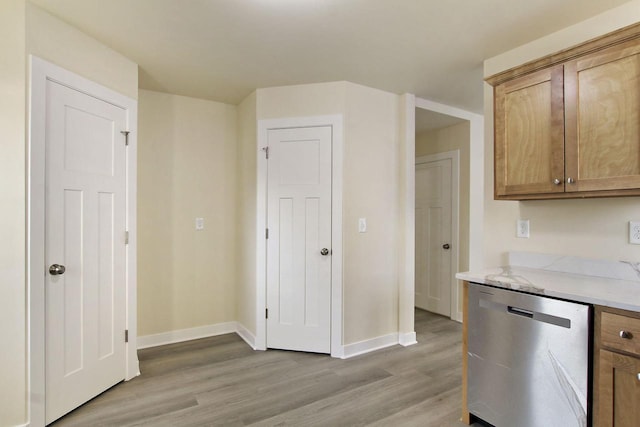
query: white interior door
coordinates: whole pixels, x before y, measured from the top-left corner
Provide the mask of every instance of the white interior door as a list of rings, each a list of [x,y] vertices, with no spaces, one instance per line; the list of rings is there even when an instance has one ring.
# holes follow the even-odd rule
[[[452,238],[451,234],[452,192],[452,162],[449,158],[421,163],[416,165],[416,182],[415,227],[416,231],[415,242],[415,305],[419,308],[450,317],[451,313],[451,283],[452,271],[451,252]]]
[[[332,131],[330,126],[268,130],[268,164],[267,215],[268,238],[267,243],[267,347],[310,352],[330,353],[331,349],[331,185]]]
[[[46,104],[46,213],[45,228],[46,360],[45,373],[46,393],[46,423],[51,422],[122,380],[126,376],[125,333],[126,273],[125,264],[126,178],[125,138],[120,132],[126,129],[126,110],[52,81],[47,81]]]

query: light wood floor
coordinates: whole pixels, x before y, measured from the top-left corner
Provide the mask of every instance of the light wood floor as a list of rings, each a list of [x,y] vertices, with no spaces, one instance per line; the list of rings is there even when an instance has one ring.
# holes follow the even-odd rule
[[[139,354],[142,376],[116,386],[54,423],[55,427],[78,426],[281,426],[459,426],[461,391],[461,325],[445,318],[416,309],[416,329],[419,344],[407,348],[396,346],[346,360],[335,359],[322,355],[271,350],[264,352],[253,351],[236,334],[231,334],[143,350]]]

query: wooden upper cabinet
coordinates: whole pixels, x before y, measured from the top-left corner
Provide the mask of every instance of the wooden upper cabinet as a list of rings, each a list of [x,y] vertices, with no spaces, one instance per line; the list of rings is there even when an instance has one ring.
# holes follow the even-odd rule
[[[567,177],[572,177],[575,183],[566,185],[566,191],[583,191],[633,189],[640,188],[640,42],[633,40],[572,61],[565,65],[566,145],[567,162],[566,171]]]
[[[564,130],[563,91],[563,66],[557,66],[503,83],[495,88],[495,185],[496,196],[523,194],[560,192],[564,191]]]
[[[585,197],[603,197],[640,195],[640,24],[636,24],[592,41],[490,77],[486,80],[494,86],[495,176],[495,199],[514,200]]]

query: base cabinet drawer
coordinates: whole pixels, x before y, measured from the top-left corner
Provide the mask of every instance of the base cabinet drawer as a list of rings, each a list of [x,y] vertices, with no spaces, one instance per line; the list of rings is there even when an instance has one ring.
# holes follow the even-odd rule
[[[601,340],[602,346],[607,347],[640,356],[640,319],[606,312],[603,312],[601,323]]]
[[[640,423],[640,358],[633,357],[605,350],[600,350],[599,357],[599,382],[598,386],[599,400],[599,419],[593,424],[600,427],[637,427]]]

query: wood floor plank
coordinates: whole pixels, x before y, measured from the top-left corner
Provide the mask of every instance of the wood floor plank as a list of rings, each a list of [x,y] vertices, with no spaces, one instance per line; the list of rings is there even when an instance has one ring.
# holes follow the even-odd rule
[[[326,355],[271,350],[264,352],[251,350],[237,335],[232,334],[141,350],[139,356],[142,376],[116,386],[54,423],[56,427],[79,426],[181,426],[272,426],[281,425],[304,426],[459,426],[461,398],[461,325],[443,317],[416,309],[416,330],[419,344],[408,347],[395,346],[346,360],[334,359]]]

